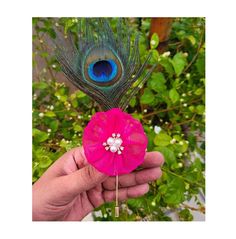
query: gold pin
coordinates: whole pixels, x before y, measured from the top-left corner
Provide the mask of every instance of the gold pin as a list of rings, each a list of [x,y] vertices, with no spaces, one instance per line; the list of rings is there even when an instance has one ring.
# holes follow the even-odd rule
[[[119,217],[119,209],[118,194],[118,175],[116,175],[116,200],[115,213],[115,217]]]

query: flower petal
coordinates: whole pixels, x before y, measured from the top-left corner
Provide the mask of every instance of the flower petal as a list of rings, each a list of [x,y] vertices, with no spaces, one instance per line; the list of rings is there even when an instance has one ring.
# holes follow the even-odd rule
[[[113,176],[128,173],[132,171],[137,167],[143,162],[146,149],[148,141],[143,129],[141,123],[130,115],[124,112],[117,108],[115,108],[105,112],[99,112],[94,115],[91,119],[84,131],[83,140],[83,144],[86,156],[89,163],[93,165],[98,170],[108,175]],[[123,141],[121,146],[124,147],[120,155],[116,152],[107,151],[104,146],[102,142],[106,142],[108,138],[112,136],[113,133],[118,134],[119,132],[121,140]]]

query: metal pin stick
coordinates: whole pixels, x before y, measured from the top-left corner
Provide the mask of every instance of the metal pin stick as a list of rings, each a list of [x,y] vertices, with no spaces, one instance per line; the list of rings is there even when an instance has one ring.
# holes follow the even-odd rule
[[[116,175],[116,200],[115,213],[115,217],[119,217],[119,209],[118,194],[118,175]]]

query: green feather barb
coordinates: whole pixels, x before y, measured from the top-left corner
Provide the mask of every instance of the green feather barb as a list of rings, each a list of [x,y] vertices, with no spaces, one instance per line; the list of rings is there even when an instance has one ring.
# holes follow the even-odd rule
[[[156,66],[156,64],[143,75],[146,68],[151,57],[150,53],[142,65],[140,60],[139,47],[139,39],[138,34],[135,38],[134,42],[131,42],[131,34],[125,21],[121,18],[118,22],[115,32],[113,32],[108,20],[103,18],[98,19],[80,19],[76,39],[72,33],[68,32],[66,38],[58,32],[55,40],[56,56],[61,66],[62,70],[70,81],[82,91],[88,95],[98,103],[102,110],[108,110],[112,108],[118,107],[124,110],[128,105],[132,97],[136,94],[140,87],[148,78]],[[136,82],[135,86],[132,85]]]

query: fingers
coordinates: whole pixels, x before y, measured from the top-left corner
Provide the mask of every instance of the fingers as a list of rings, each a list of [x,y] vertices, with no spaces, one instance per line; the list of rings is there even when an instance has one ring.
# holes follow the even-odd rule
[[[87,165],[87,166],[68,175],[57,178],[58,182],[57,180],[58,185],[60,185],[62,192],[60,193],[64,193],[68,196],[75,196],[82,192],[89,190],[97,185],[101,183],[108,178],[108,176],[102,173],[101,173],[92,166],[91,165]]]
[[[121,201],[125,200],[129,198],[134,198],[142,196],[147,193],[149,189],[149,185],[147,184],[143,184],[141,185],[137,185],[132,187],[124,188],[119,189],[118,196],[119,201]],[[104,191],[103,193],[103,197],[105,202],[111,202],[115,200],[116,195],[116,191],[115,190],[113,191]]]
[[[162,173],[160,166],[164,163],[164,159],[161,153],[157,152],[149,152],[151,153],[146,153],[145,159],[143,164],[141,166],[147,169],[145,169],[128,174],[120,176],[119,179],[119,186],[122,187],[128,187],[147,183],[155,180],[161,177]],[[108,190],[114,190],[115,188],[115,177],[110,177],[105,181],[103,183],[103,187]]]
[[[139,171],[124,175],[120,176],[119,177],[119,187],[128,187],[143,184],[148,183],[157,179],[161,177],[162,173],[162,172],[160,168],[150,168],[152,169],[147,169]],[[103,183],[103,187],[107,190],[114,190],[115,188],[115,177],[111,177],[104,181]]]
[[[83,148],[77,148],[62,157],[52,170],[51,170],[53,174],[60,177],[55,178],[53,183],[61,187],[57,187],[57,193],[65,194],[67,196],[75,196],[84,191],[89,190],[94,187],[100,183],[103,183],[103,187],[108,190],[115,190],[115,178],[111,177],[108,180],[108,176],[98,171],[90,165],[86,165],[87,163],[83,154]],[[140,171],[134,172],[130,174],[120,176],[119,179],[120,187],[130,187],[147,183],[151,181],[155,180],[161,176],[161,171],[158,167],[162,165],[164,161],[163,157],[160,153],[156,152],[149,152],[151,153],[146,153],[144,162],[140,167],[147,168]]]

